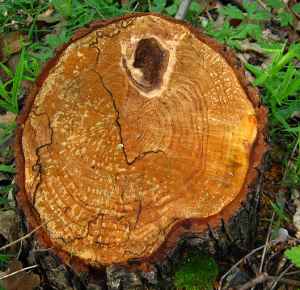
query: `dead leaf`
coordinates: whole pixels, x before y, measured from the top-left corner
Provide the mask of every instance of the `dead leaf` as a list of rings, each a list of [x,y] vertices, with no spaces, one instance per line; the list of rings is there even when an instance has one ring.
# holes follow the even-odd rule
[[[1,124],[0,131],[0,163],[6,164],[11,163],[14,156],[12,150],[9,148],[13,149],[14,143],[14,137],[12,133],[12,131],[14,127],[14,122],[16,118],[16,114],[9,112],[4,112],[2,115],[0,112],[0,126]],[[4,175],[0,174],[0,180],[6,179]]]
[[[3,285],[3,287],[7,290],[32,290],[40,285],[40,276],[31,272],[27,272],[23,271],[12,276],[4,279],[1,281]],[[14,259],[9,263],[7,271],[6,270],[5,275],[13,273],[19,270],[23,269],[22,263],[19,261]]]
[[[16,239],[17,238],[18,226],[18,219],[16,214],[15,211],[11,210],[6,210],[8,211],[1,211],[0,214],[0,235],[4,238],[9,242],[10,242]]]
[[[5,114],[0,114],[0,123],[8,124],[14,122],[16,118],[16,115],[14,113],[10,112],[6,112]],[[1,133],[1,128],[0,130],[0,135]]]
[[[272,32],[271,29],[267,28],[268,29],[264,29],[263,32],[263,37],[269,40],[274,41],[279,41],[281,40],[280,36],[277,35]]]
[[[46,11],[41,14],[37,16],[37,21],[44,22],[49,24],[57,22],[61,20],[61,16],[58,14],[54,14],[55,11],[53,7],[50,6]]]
[[[28,42],[28,36],[24,35],[17,31],[13,31],[5,34],[2,37],[2,54],[3,62],[6,62],[11,55],[21,51],[22,47]]]
[[[297,21],[294,26],[295,30],[299,32],[300,32],[300,21]]]

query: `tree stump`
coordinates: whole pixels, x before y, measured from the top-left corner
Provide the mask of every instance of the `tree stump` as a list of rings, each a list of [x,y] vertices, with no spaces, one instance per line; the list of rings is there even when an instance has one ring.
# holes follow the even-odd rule
[[[228,227],[233,240],[243,240],[238,224],[242,222],[240,213],[247,207],[246,220],[249,216],[251,185],[255,184],[258,169],[266,148],[264,133],[266,122],[266,110],[260,103],[256,90],[249,85],[240,64],[231,52],[186,23],[154,14],[134,14],[110,20],[96,22],[76,33],[70,42],[59,50],[54,58],[48,62],[27,99],[18,123],[16,152],[19,192],[17,198],[31,229],[43,225],[35,234],[42,246],[52,247],[57,255],[67,264],[88,266],[94,268],[108,267],[110,273],[116,268],[143,269],[165,259],[173,252],[180,241],[192,236],[200,244],[215,241],[209,233],[217,234],[216,240],[221,240],[222,225]]]

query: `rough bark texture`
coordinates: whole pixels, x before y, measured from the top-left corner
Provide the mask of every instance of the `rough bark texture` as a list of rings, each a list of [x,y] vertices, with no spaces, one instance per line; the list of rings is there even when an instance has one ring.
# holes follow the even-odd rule
[[[17,135],[17,163],[19,191],[18,200],[31,228],[44,224],[37,236],[41,244],[54,249],[66,264],[91,266],[99,268],[106,266],[108,289],[126,289],[143,288],[145,284],[157,286],[160,279],[164,281],[162,288],[167,290],[171,269],[168,257],[176,264],[176,259],[189,244],[218,255],[223,255],[234,246],[240,248],[247,247],[255,224],[256,200],[251,193],[266,147],[264,137],[266,110],[260,104],[258,95],[245,78],[242,68],[231,52],[183,22],[151,14],[135,14],[107,21],[97,22],[78,32],[68,44],[59,50],[56,57],[47,64],[26,102],[19,124]]]

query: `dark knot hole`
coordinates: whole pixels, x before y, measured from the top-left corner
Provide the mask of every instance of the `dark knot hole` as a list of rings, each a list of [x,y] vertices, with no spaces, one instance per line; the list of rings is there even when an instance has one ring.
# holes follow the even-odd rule
[[[146,39],[141,39],[138,43],[135,53],[133,66],[140,69],[142,71],[145,84],[143,84],[147,87],[155,88],[159,86],[161,82],[164,71],[165,72],[168,61],[168,53],[163,49],[155,38],[148,38]]]

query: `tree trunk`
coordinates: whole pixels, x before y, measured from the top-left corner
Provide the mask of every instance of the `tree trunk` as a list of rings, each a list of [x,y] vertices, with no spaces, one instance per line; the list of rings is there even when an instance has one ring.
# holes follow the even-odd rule
[[[92,281],[98,272],[106,269],[107,284],[109,289],[144,289],[146,285],[168,289],[172,284],[170,279],[173,267],[189,247],[195,247],[219,256],[226,256],[232,250],[248,248],[255,232],[257,203],[255,191],[257,172],[266,148],[264,132],[266,123],[266,110],[260,103],[257,93],[248,83],[240,64],[231,52],[184,22],[152,14],[134,14],[112,20],[97,22],[78,32],[69,43],[58,51],[56,57],[47,64],[28,98],[18,122],[17,144],[18,201],[31,229],[43,224],[36,236],[40,244],[54,249],[54,253],[75,270],[85,272],[87,281]]]

